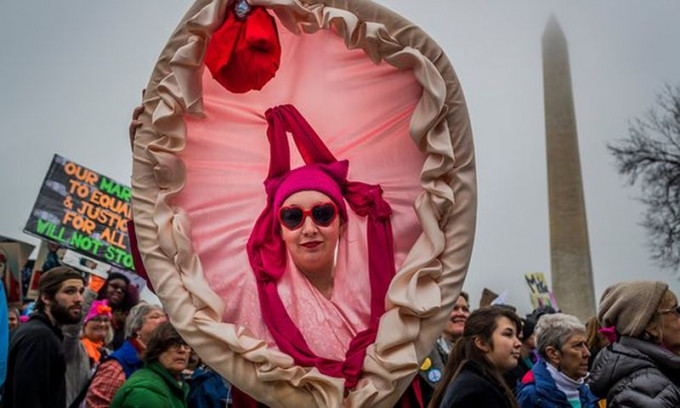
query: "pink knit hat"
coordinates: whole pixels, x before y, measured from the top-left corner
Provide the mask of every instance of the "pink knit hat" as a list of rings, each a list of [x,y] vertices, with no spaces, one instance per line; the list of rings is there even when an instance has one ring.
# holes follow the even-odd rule
[[[341,185],[345,183],[348,169],[348,161],[344,160],[338,162],[327,164],[316,163],[303,166],[292,170],[284,176],[275,193],[274,198],[274,213],[277,214],[283,203],[288,197],[297,192],[309,190],[318,191],[326,195],[334,201],[338,208],[341,217],[343,221],[347,221],[347,212],[345,203],[342,192]]]
[[[93,319],[97,317],[103,316],[112,319],[112,309],[108,304],[107,300],[95,300],[92,305],[85,319],[84,323],[86,323]]]

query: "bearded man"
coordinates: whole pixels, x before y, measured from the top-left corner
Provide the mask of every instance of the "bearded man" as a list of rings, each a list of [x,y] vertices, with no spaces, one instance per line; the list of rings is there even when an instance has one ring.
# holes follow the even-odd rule
[[[7,378],[4,389],[3,404],[4,408],[33,408],[66,407],[66,388],[65,373],[66,367],[61,326],[76,323],[81,319],[85,280],[79,272],[69,267],[61,266],[49,270],[40,277],[39,286],[39,295],[35,305],[35,311],[28,321],[13,332],[10,340],[7,369]]]

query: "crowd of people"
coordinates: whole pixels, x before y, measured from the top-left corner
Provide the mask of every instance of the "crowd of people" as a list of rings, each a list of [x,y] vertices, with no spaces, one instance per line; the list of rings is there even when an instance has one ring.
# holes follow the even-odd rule
[[[441,408],[474,407],[566,408],[635,407],[680,407],[680,307],[676,296],[664,282],[639,281],[618,283],[606,289],[601,298],[597,316],[584,323],[574,316],[557,311],[550,307],[540,307],[521,319],[511,305],[484,306],[472,312],[467,292],[460,292],[442,334],[420,366],[418,377],[424,407]],[[231,385],[202,363],[169,322],[162,306],[140,301],[137,289],[123,273],[111,273],[106,280],[92,275],[87,277],[71,267],[57,266],[44,273],[39,282],[39,298],[24,311],[9,308],[7,317],[10,336],[6,378],[2,394],[2,408],[54,407],[231,407]]]
[[[485,306],[471,312],[469,295],[461,291],[442,333],[420,366],[416,384],[407,392],[419,391],[420,406],[433,408],[500,407],[541,408],[649,407],[660,408],[680,407],[680,309],[676,295],[663,282],[621,282],[605,289],[596,315],[587,322],[549,307],[540,307],[521,319],[511,305]],[[65,266],[56,266],[41,274],[38,298],[22,310],[9,309],[7,315],[10,338],[5,379],[0,408],[66,407],[70,408],[227,407],[239,407],[240,392],[202,362],[173,327],[161,306],[140,301],[138,290],[125,273],[111,272],[106,280]],[[332,296],[335,248],[347,218],[342,192],[335,180],[311,164],[282,175],[284,179],[274,198],[276,216],[270,219],[282,231],[275,239],[281,240],[295,265],[325,299]],[[139,124],[135,117],[131,127],[131,141]]]
[[[664,282],[640,281],[617,283],[606,289],[600,301],[597,316],[584,323],[574,316],[556,311],[551,308],[540,308],[521,320],[510,306],[503,305],[483,307],[469,314],[466,294],[461,294],[451,315],[450,322],[432,353],[421,368],[422,386],[428,391],[426,405],[435,408],[484,407],[557,408],[633,407],[650,408],[680,407],[680,307],[676,296]],[[435,364],[442,361],[441,344],[451,347],[446,365],[441,376],[432,374]]]
[[[201,361],[170,324],[162,306],[140,301],[137,289],[126,275],[112,272],[106,280],[91,275],[86,277],[80,272],[68,266],[57,266],[43,273],[39,282],[39,295],[34,303],[28,306],[28,316],[17,309],[8,312],[10,338],[7,362],[7,371],[0,404],[3,408],[72,407],[117,407],[121,408],[144,407],[226,407],[230,400],[230,385]]]
[[[421,365],[418,377],[424,406],[436,408],[477,407],[563,408],[630,407],[680,407],[680,307],[674,293],[662,282],[639,281],[618,283],[606,289],[600,301],[598,315],[584,323],[574,316],[543,306],[521,319],[510,305],[485,306],[471,312],[468,293],[461,292],[441,336]],[[231,403],[229,383],[202,363],[170,323],[162,307],[139,300],[136,289],[124,274],[113,273],[105,280],[93,276],[87,277],[70,267],[58,266],[44,273],[40,280],[39,295],[27,320],[21,310],[8,310],[8,324],[11,331],[6,379],[2,395],[2,406],[7,408],[54,407],[229,407]]]

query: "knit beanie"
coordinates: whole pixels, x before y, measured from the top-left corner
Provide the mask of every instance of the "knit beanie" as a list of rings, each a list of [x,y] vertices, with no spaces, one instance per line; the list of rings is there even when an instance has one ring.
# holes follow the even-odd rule
[[[85,280],[82,274],[73,268],[65,266],[60,266],[51,269],[41,275],[39,281],[39,291],[42,293],[54,287],[59,285],[63,282],[70,279],[81,279],[85,284]]]
[[[86,323],[93,319],[101,316],[106,317],[110,320],[112,317],[112,308],[108,304],[108,300],[95,300],[92,305],[84,321]]]
[[[599,307],[598,320],[603,327],[609,327],[614,326],[619,334],[632,337],[639,337],[652,319],[657,310],[663,295],[668,290],[668,285],[659,281],[635,281],[618,283],[607,288],[602,296]]]

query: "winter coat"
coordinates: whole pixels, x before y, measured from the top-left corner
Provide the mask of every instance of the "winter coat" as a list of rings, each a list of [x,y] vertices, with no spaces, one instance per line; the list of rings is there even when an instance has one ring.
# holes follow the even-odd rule
[[[560,390],[558,388],[548,369],[545,361],[540,360],[522,380],[518,389],[518,402],[521,408],[572,408],[572,405],[568,402],[566,394]],[[598,400],[590,391],[585,384],[579,387],[579,396],[582,408],[596,408]]]
[[[28,322],[23,324],[12,333],[10,340],[7,368],[7,375],[3,398],[3,408],[49,408],[66,406],[66,386],[65,375],[66,365],[62,341],[63,337],[61,330],[52,324],[48,317],[41,311],[32,316]]]
[[[231,394],[230,385],[221,376],[211,369],[207,367],[201,367],[194,372],[189,382],[188,408],[225,408],[231,401]]]
[[[607,399],[608,407],[613,408],[621,407],[656,408],[680,408],[680,358],[667,350],[649,342],[624,336],[619,341],[600,351],[594,363],[591,375],[588,381],[592,392],[599,397]]]
[[[188,385],[182,380],[178,380],[157,361],[154,361],[143,368],[135,372],[123,385],[116,394],[109,408],[148,408],[152,407],[175,408],[187,408],[187,403]]]
[[[124,342],[122,346],[104,360],[102,362],[93,376],[85,398],[85,405],[89,408],[108,408],[116,393],[126,380],[137,370],[142,368],[144,364],[140,359],[139,355],[141,347],[135,339],[129,339]]]
[[[504,373],[503,376],[507,386],[517,395],[520,386],[521,381],[527,373],[531,371],[535,364],[529,356],[520,358],[516,367]]]
[[[8,309],[7,300],[3,282],[0,280],[0,388],[4,384],[7,370],[7,358],[9,342]]]
[[[474,362],[468,360],[460,371],[458,375],[448,387],[445,395],[439,408],[511,408],[511,405],[502,386],[492,379],[487,377],[483,372],[481,366]]]
[[[448,350],[443,347],[448,346],[449,351],[452,347],[452,343],[447,339],[440,337],[435,343],[434,348],[425,359],[419,370],[419,377],[420,385],[424,406],[428,406],[429,403],[437,386],[443,377],[444,370],[448,357]]]
[[[114,360],[118,362],[122,368],[126,379],[130,377],[133,373],[145,365],[139,356],[140,353],[133,343],[133,340],[126,340],[121,347],[110,355],[103,361]]]

